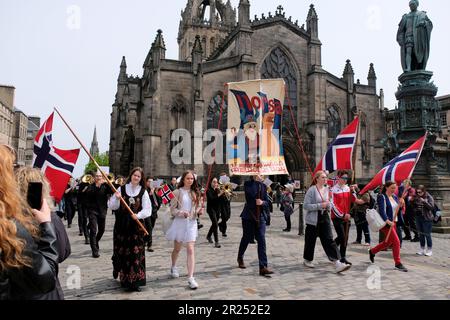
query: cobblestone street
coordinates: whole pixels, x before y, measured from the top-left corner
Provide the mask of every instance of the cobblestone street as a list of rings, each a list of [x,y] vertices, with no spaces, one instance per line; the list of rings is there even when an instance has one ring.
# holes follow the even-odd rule
[[[239,269],[236,262],[237,252],[242,233],[239,216],[243,203],[232,203],[232,217],[229,223],[228,238],[223,238],[219,235],[222,248],[217,249],[205,239],[210,223],[209,218],[201,217],[204,228],[199,231],[199,236],[196,246],[196,269],[195,276],[199,284],[199,289],[195,291],[189,289],[186,276],[186,254],[184,249],[179,258],[180,279],[171,279],[169,274],[172,243],[166,241],[162,232],[160,218],[156,223],[156,231],[154,237],[154,253],[146,252],[147,278],[147,286],[137,293],[126,293],[120,287],[120,283],[112,278],[112,230],[115,216],[108,214],[106,231],[100,243],[100,258],[92,259],[89,245],[84,245],[84,237],[78,236],[78,227],[75,222],[68,231],[72,246],[72,254],[60,267],[60,279],[67,300],[120,300],[124,299],[137,300],[204,300],[307,300],[330,299],[355,300],[402,299],[406,300],[423,299],[444,300],[450,298],[450,240],[448,236],[433,234],[433,257],[422,257],[415,255],[420,245],[405,240],[401,253],[403,263],[409,269],[408,273],[396,271],[390,251],[378,253],[375,265],[370,264],[366,247],[359,245],[349,245],[347,257],[354,264],[349,271],[340,275],[335,273],[333,264],[329,262],[322,249],[318,238],[315,257],[316,269],[308,269],[302,265],[304,237],[298,236],[298,209],[292,217],[293,223],[293,231],[289,233],[281,232],[285,227],[284,215],[276,209],[272,217],[272,226],[268,227],[266,236],[269,265],[275,272],[271,279],[259,276],[256,245],[250,245],[246,252],[245,261],[248,269],[243,270]],[[350,244],[356,239],[356,228],[352,226],[349,237]],[[74,288],[78,270],[81,277],[80,288]],[[372,234],[372,246],[378,239],[378,235]]]

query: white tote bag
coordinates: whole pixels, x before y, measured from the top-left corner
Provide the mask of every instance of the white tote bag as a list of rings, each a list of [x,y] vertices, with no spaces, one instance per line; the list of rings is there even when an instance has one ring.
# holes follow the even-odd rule
[[[368,223],[371,230],[371,231],[376,232],[380,231],[386,224],[386,223],[382,218],[378,211],[375,209],[367,209],[366,212],[366,219]]]

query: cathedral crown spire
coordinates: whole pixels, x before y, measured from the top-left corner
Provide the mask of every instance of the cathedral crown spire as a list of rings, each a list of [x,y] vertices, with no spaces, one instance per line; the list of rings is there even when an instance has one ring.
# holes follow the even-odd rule
[[[178,38],[179,52],[179,59],[185,61],[190,61],[196,35],[200,34],[203,52],[203,58],[205,59],[213,53],[222,40],[226,38],[236,25],[236,9],[232,6],[231,1],[217,0],[188,0],[185,9],[181,11],[181,20],[179,26]]]

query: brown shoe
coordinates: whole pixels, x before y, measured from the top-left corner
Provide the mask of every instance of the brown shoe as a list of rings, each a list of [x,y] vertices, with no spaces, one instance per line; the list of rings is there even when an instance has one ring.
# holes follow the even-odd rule
[[[239,268],[242,269],[246,269],[246,267],[242,258],[238,258],[237,260]]]
[[[275,273],[267,268],[261,268],[260,271],[260,276],[270,277],[271,274],[273,274]]]

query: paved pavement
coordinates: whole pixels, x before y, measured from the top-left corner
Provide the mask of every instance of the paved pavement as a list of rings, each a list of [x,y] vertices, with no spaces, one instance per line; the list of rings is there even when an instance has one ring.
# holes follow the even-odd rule
[[[339,275],[334,272],[334,265],[328,261],[318,239],[316,247],[315,269],[306,269],[301,262],[305,238],[298,235],[298,210],[292,217],[294,230],[290,233],[284,233],[285,223],[283,214],[276,209],[266,236],[269,265],[275,272],[271,279],[259,277],[256,245],[250,245],[245,256],[247,269],[242,270],[237,267],[236,258],[240,239],[242,234],[239,216],[243,203],[232,203],[232,217],[229,223],[228,238],[220,238],[222,248],[218,249],[207,242],[206,236],[210,223],[207,217],[201,218],[205,227],[199,231],[199,238],[196,247],[196,270],[195,275],[200,287],[195,292],[188,288],[186,273],[186,254],[184,249],[179,258],[180,279],[171,279],[169,274],[172,243],[165,240],[160,223],[157,219],[154,241],[155,253],[146,252],[147,284],[140,293],[127,293],[122,290],[118,281],[112,278],[112,230],[115,216],[108,215],[106,231],[100,243],[100,258],[92,259],[89,245],[85,245],[83,237],[78,236],[78,227],[75,222],[68,231],[72,246],[72,254],[60,267],[60,280],[67,300],[73,300],[263,300],[318,300],[325,299],[360,300],[392,300],[396,299],[413,300],[417,299],[444,300],[450,299],[450,237],[442,235],[434,235],[433,257],[418,257],[415,253],[419,247],[418,243],[404,242],[402,250],[402,261],[409,269],[408,273],[396,271],[390,251],[378,253],[375,265],[370,264],[366,247],[359,245],[349,245],[347,257],[354,265],[348,272]],[[356,230],[352,226],[349,237],[349,243],[354,242]],[[373,239],[378,240],[378,235],[372,235]]]

